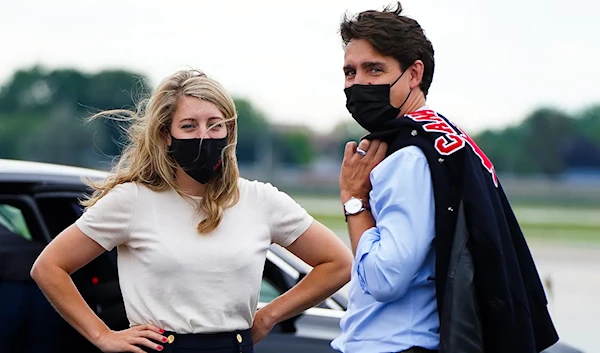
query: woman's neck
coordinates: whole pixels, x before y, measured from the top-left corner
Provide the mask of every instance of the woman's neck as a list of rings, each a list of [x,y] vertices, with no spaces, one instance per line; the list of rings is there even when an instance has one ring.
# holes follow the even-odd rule
[[[201,184],[186,173],[179,167],[176,172],[176,176],[178,185],[186,195],[204,197],[207,189],[207,184]]]

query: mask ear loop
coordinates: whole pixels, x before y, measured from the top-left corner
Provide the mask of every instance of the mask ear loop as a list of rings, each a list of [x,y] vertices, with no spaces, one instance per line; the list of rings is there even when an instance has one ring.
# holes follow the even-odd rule
[[[408,100],[413,90],[412,88],[411,88],[408,95],[407,96],[405,100],[398,108],[400,111],[403,106]]]
[[[408,95],[407,96],[405,100],[397,109],[400,111],[403,106],[408,100],[413,90],[412,88],[411,88]],[[400,76],[390,85],[390,88],[395,85],[398,81],[404,74],[408,69],[406,70],[404,70]]]
[[[390,86],[390,88],[395,85],[398,81],[404,74],[407,70],[404,70],[401,74]]]
[[[413,89],[411,88],[409,92],[408,90],[408,94],[405,99],[400,106],[396,109],[401,110],[404,105],[408,100],[409,99]],[[402,71],[402,73],[390,86],[390,88],[397,83],[399,79],[400,80],[406,71],[408,71],[408,67],[406,70]]]

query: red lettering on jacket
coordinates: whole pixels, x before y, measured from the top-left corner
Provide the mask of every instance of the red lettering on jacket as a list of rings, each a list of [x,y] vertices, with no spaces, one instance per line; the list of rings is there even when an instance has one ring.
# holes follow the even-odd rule
[[[436,132],[444,135],[435,140],[434,146],[439,153],[443,155],[450,155],[464,147],[468,143],[474,153],[479,157],[483,166],[491,175],[495,186],[498,187],[498,181],[494,166],[491,161],[478,146],[471,137],[459,128],[453,125],[452,126],[435,112],[431,110],[421,110],[405,115],[409,118],[417,122],[430,122],[422,126],[425,132]]]
[[[493,181],[495,186],[498,187],[498,181],[496,172],[492,162],[475,142],[472,138],[459,128],[460,132],[461,130],[462,137],[471,147],[473,151],[480,159],[483,165],[488,171],[492,176]]]
[[[441,121],[441,122],[425,124],[423,127],[424,130],[428,132],[436,132],[450,134],[456,134],[456,131],[451,127],[444,121]]]
[[[407,115],[408,116],[413,120],[418,122],[425,121],[443,121],[443,119],[439,118],[435,112],[431,110],[421,110],[419,111],[413,112]]]
[[[465,146],[465,141],[459,136],[455,134],[448,134],[438,137],[435,141],[435,147],[438,152],[443,155],[450,155],[457,151]]]

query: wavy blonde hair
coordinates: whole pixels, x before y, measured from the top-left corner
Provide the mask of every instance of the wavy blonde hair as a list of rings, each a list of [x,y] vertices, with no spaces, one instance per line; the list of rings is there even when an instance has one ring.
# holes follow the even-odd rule
[[[185,195],[176,180],[177,163],[169,153],[166,138],[170,132],[170,127],[179,99],[186,96],[195,97],[214,104],[224,114],[228,135],[228,145],[223,152],[223,165],[207,185],[207,191],[198,206],[198,211],[203,211],[207,216],[197,227],[199,233],[204,234],[213,231],[221,222],[225,208],[235,205],[239,199],[238,181],[239,173],[236,156],[237,132],[237,116],[234,101],[219,83],[197,70],[181,70],[163,80],[149,98],[138,105],[136,112],[129,110],[112,110],[101,112],[92,116],[90,120],[102,117],[129,123],[125,130],[128,140],[118,161],[107,178],[98,183],[88,179],[83,181],[94,189],[93,194],[81,202],[84,207],[90,207],[117,185],[128,182],[134,182],[142,184],[154,191],[161,191],[172,188],[185,198],[192,199]]]

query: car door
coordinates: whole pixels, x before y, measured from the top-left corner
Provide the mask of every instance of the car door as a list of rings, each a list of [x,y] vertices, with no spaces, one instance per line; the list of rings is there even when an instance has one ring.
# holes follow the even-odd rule
[[[301,352],[322,353],[329,353],[336,352],[328,345],[339,333],[339,321],[344,312],[333,300],[329,299],[295,317],[289,319],[275,326],[273,330],[260,342],[255,347],[255,353],[278,353],[282,352],[297,353]],[[273,252],[269,252],[265,266],[259,300],[259,308],[264,306],[288,290],[302,278],[303,274],[296,270]]]
[[[110,252],[105,252],[71,275],[73,281],[87,303],[92,309],[111,329],[118,330],[127,329],[129,325],[126,315],[119,284],[116,263],[116,248]],[[62,190],[56,186],[35,190],[33,196],[41,218],[51,239],[55,237],[64,229],[74,223],[83,211],[78,200],[83,196],[81,191]],[[64,346],[71,351],[101,352],[64,321],[63,338]]]
[[[29,273],[33,263],[52,237],[34,196],[23,188],[1,189],[0,196],[0,265],[0,324],[3,328],[0,337],[2,341],[0,350],[15,351],[38,351],[42,348],[48,352],[67,351],[90,351],[88,345],[78,343],[77,334],[55,311],[30,277]]]
[[[105,252],[75,273],[72,276],[74,282],[89,305],[106,324],[113,329],[124,329],[129,327],[126,316],[118,279],[117,262],[117,249]],[[60,192],[43,192],[35,194],[35,199],[43,219],[46,224],[51,237],[53,238],[79,218],[83,211],[78,201],[82,195],[78,192],[62,191]]]

